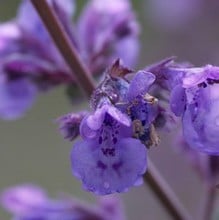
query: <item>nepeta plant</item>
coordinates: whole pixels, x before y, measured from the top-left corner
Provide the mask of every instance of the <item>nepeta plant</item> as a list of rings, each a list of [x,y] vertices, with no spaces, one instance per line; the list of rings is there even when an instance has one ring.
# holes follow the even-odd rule
[[[71,20],[75,9],[74,0],[23,0],[20,7],[16,18],[0,26],[0,117],[4,119],[15,119],[21,116],[31,107],[38,92],[43,92],[54,88],[58,85],[64,84],[67,88],[77,84],[89,97],[90,109],[63,115],[56,120],[60,128],[60,132],[64,138],[74,142],[70,157],[72,172],[82,183],[84,189],[98,195],[103,195],[126,192],[133,186],[140,186],[145,180],[171,216],[175,219],[187,220],[192,219],[150,161],[147,154],[152,146],[162,144],[158,131],[172,128],[178,117],[182,123],[183,138],[177,135],[175,142],[190,159],[191,164],[195,167],[208,187],[207,192],[208,199],[204,209],[203,219],[209,219],[212,211],[215,188],[217,184],[219,144],[218,136],[219,124],[218,99],[219,67],[208,65],[201,67],[195,67],[187,63],[177,63],[174,56],[160,61],[136,71],[131,69],[135,65],[139,48],[138,36],[139,32],[139,25],[132,10],[131,3],[127,0],[90,0],[83,10],[74,24]],[[85,205],[68,197],[52,200],[38,187],[31,185],[24,185],[11,188],[2,193],[1,204],[19,220],[83,220],[94,219],[106,220],[111,219],[120,220],[124,219],[124,214],[117,205],[117,201],[104,199],[99,206]],[[95,87],[91,77],[94,73],[98,79]]]

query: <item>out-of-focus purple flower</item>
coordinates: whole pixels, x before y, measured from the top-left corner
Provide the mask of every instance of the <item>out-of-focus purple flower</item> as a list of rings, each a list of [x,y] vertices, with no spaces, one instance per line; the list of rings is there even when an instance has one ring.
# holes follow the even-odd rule
[[[125,217],[123,205],[120,199],[118,199],[118,197],[114,195],[110,195],[106,196],[100,197],[99,202],[101,209],[103,213],[103,216],[105,216],[104,220],[123,220],[127,219]]]
[[[14,80],[10,82],[5,82],[4,78],[2,81],[0,79],[0,116],[5,119],[14,119],[22,115],[26,111],[30,108],[35,100],[37,92],[38,91],[35,85],[26,79],[20,79]]]
[[[85,220],[109,220],[113,219],[118,220],[125,220],[124,213],[119,200],[114,197],[109,198],[107,197],[101,198],[98,205],[92,205],[83,203],[72,198],[68,196],[63,198],[54,200],[50,199],[42,189],[36,186],[32,185],[22,185],[20,186],[12,187],[4,191],[1,196],[1,205],[7,210],[12,213],[13,219],[20,220]]]
[[[137,57],[139,48],[138,35],[139,31],[139,27],[131,7],[129,0],[109,0],[105,1],[99,0],[91,0],[85,8],[80,17],[78,23],[78,28],[82,52],[82,56],[84,57],[90,68],[95,72],[101,72],[117,58],[121,58],[126,65],[133,66],[136,62]]]
[[[1,82],[0,97],[1,101],[0,108],[0,118],[7,119],[15,119],[21,116],[31,107],[38,92],[47,90],[55,85],[63,83],[71,83],[73,80],[68,68],[49,35],[40,18],[29,0],[23,0],[17,14],[17,18],[0,26],[0,55],[1,59],[0,66],[0,74]],[[62,1],[56,0],[49,0],[49,4],[54,8],[58,15],[62,12],[65,16],[59,17],[64,26],[69,27],[71,23],[70,18],[72,14],[73,2],[72,0],[66,0]]]
[[[132,138],[132,128],[130,119],[113,106],[109,104],[105,104],[99,108],[92,114],[84,118],[81,124],[80,131],[83,140],[75,143],[71,155],[72,167],[74,175],[83,181],[84,188],[97,194],[109,194],[117,192],[123,192],[133,185],[138,184],[146,169],[146,148],[139,140]]]
[[[193,19],[198,16],[202,9],[204,1],[202,0],[177,0],[179,1],[171,0],[166,1],[158,0],[147,0],[149,1],[145,3],[147,13],[150,17],[153,22],[161,28],[167,30],[179,30],[186,25]]]
[[[47,196],[44,191],[40,188],[36,186],[32,185],[23,185],[10,188],[9,188],[1,194],[1,204],[8,210],[12,213],[17,216],[30,216],[34,213],[36,214],[41,212],[42,210],[41,206],[42,207],[46,204],[47,200]]]
[[[87,65],[92,73],[99,73],[109,65],[114,59],[119,57],[125,61],[129,66],[135,63],[138,51],[138,36],[139,28],[130,4],[129,0],[108,0],[104,3],[100,0],[93,0],[86,6],[79,19],[77,28],[73,29],[73,24],[71,20],[74,10],[74,0],[47,0],[57,15],[72,43],[76,48],[79,54]],[[0,26],[0,58],[1,56],[0,68],[5,79],[5,84],[11,83],[15,80],[22,80],[24,79],[32,85],[36,85],[37,91],[44,91],[54,87],[55,85],[64,84],[71,86],[74,81],[74,78],[71,73],[63,58],[59,52],[35,9],[29,0],[23,0],[19,8],[16,19]],[[22,109],[21,106],[18,111],[14,110],[14,119],[22,115],[29,109],[30,105],[25,104]],[[0,111],[0,118],[6,118],[7,113]],[[1,103],[3,109],[7,109],[8,103],[5,103],[6,107]],[[124,48],[130,52],[124,54]]]
[[[0,57],[5,56],[5,55],[18,50],[19,48],[18,42],[21,38],[21,32],[17,25],[16,26],[15,22],[11,21],[12,22],[1,23],[0,26]]]
[[[53,66],[55,64],[57,69],[66,69],[67,67],[64,60],[55,45],[47,30],[37,12],[34,7],[29,0],[23,0],[19,8],[16,20],[17,24],[20,28],[23,33],[23,36],[26,44],[29,43],[32,48],[29,48],[30,52],[37,52],[42,54],[48,61],[53,62]],[[73,14],[73,10],[74,6],[73,4],[73,0],[66,0],[62,1],[58,0],[47,0],[50,5],[55,11],[64,27],[72,27],[71,18]],[[68,35],[71,37],[73,32]],[[58,16],[61,12],[62,16]]]

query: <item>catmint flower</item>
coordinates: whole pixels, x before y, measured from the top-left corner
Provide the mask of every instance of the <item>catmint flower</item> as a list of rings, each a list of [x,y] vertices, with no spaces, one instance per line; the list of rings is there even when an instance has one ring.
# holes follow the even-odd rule
[[[127,191],[128,188],[139,183],[146,169],[146,148],[139,140],[132,138],[132,128],[130,119],[128,117],[113,106],[109,104],[103,104],[101,107],[97,108],[95,112],[89,115],[83,119],[80,128],[80,133],[83,139],[75,143],[71,155],[73,174],[83,182],[84,188],[97,194],[107,194]]]
[[[162,86],[170,91],[169,101],[171,109],[176,116],[181,116],[182,119],[184,138],[191,148],[210,154],[217,155],[219,154],[219,148],[218,146],[219,140],[217,135],[219,130],[218,121],[219,116],[218,107],[218,93],[219,89],[218,85],[219,79],[219,68],[215,66],[209,65],[202,67],[190,67],[186,64],[170,63],[161,67],[157,73],[155,70],[154,74],[160,76],[160,82],[158,81]]]
[[[128,68],[120,64],[120,60],[116,60],[104,73],[105,76],[93,93],[90,101],[92,112],[84,115],[82,120],[78,120],[80,124],[79,130],[81,138],[74,145],[71,154],[71,162],[73,174],[83,182],[84,189],[101,195],[127,191],[131,187],[142,183],[142,175],[145,173],[147,165],[147,149],[152,145],[158,144],[159,139],[153,124],[158,114],[157,99],[147,93],[156,78],[152,73],[142,70],[136,73]],[[62,133],[67,130],[66,135],[68,139],[75,138],[75,133],[78,134],[77,114],[70,114],[61,118],[60,124]],[[73,124],[74,130],[68,129]]]
[[[101,198],[97,205],[92,205],[84,203],[68,196],[64,196],[58,199],[50,199],[47,195],[42,189],[37,186],[31,185],[19,185],[21,186],[12,187],[5,190],[1,195],[1,205],[13,215],[13,219],[20,220],[60,220],[109,220],[113,219],[118,220],[125,220],[124,213],[119,200],[115,197],[107,197]]]
[[[211,154],[219,154],[219,149],[218,145],[219,141],[218,135],[219,129],[219,111],[218,113],[219,96],[218,94],[219,88],[218,84],[219,80],[219,68],[209,65],[199,68],[192,68],[187,70],[185,76],[182,81],[182,89],[180,88],[173,92],[172,96],[172,100],[173,104],[180,105],[180,110],[185,109],[183,116],[183,126],[184,136],[188,144],[193,148]],[[176,103],[176,95],[178,95],[178,99]]]
[[[79,33],[82,52],[82,55],[85,59],[92,72],[101,72],[108,66],[117,58],[119,57],[123,60],[125,64],[131,66],[135,65],[137,58],[139,47],[138,36],[139,30],[139,26],[136,20],[130,4],[129,0],[109,0],[105,1],[99,0],[91,0],[88,4],[83,11],[78,21],[78,29]],[[123,51],[125,47],[127,52]]]

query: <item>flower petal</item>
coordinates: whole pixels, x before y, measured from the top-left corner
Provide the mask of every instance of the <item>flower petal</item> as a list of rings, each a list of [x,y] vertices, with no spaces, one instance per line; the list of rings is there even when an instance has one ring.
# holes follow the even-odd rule
[[[37,93],[37,89],[29,80],[25,79],[20,79],[15,81],[9,82],[1,82],[0,89],[0,117],[4,119],[15,119],[23,115],[32,105],[35,99]]]
[[[144,71],[140,71],[136,73],[136,74],[132,80],[130,84],[130,86],[128,92],[127,97],[129,100],[133,100],[135,98],[139,95],[144,95],[148,92],[149,88],[155,80],[155,75],[149,72]]]
[[[176,86],[171,92],[170,99],[170,105],[171,109],[176,116],[181,116],[183,113],[185,109],[186,103],[186,98],[185,89],[180,85]]]
[[[119,140],[115,147],[115,155],[104,154],[101,149],[95,141],[80,141],[75,144],[72,151],[71,156],[71,162],[73,173],[78,178],[82,181],[85,188],[89,191],[91,191],[97,194],[109,194],[117,192],[122,192],[126,191],[129,187],[133,186],[139,178],[145,172],[146,168],[146,148],[139,140],[131,138],[127,138]]]

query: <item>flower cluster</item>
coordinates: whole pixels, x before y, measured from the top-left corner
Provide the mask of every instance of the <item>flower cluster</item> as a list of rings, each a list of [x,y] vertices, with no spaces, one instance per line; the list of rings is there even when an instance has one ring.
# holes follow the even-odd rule
[[[125,218],[121,203],[116,197],[106,197],[100,198],[98,204],[96,205],[87,204],[70,197],[71,196],[66,195],[61,198],[53,200],[49,198],[45,192],[40,187],[33,185],[22,185],[9,188],[2,192],[1,197],[1,205],[13,215],[13,219],[20,220],[109,220],[113,219],[118,220],[125,220]]]
[[[155,78],[153,74],[142,70],[135,73],[121,65],[118,59],[110,68],[106,70],[104,79],[94,92],[91,99],[92,113],[87,113],[79,123],[78,114],[71,114],[72,117],[65,116],[59,119],[61,126],[61,130],[66,134],[68,139],[74,139],[79,132],[82,139],[75,143],[71,155],[71,162],[73,174],[80,179],[83,183],[84,188],[97,194],[107,194],[126,191],[131,186],[140,184],[142,181],[142,176],[146,170],[146,161],[147,147],[157,143],[158,139],[154,138],[156,134],[153,126],[153,122],[157,115],[157,106],[155,98],[151,96],[147,93]],[[66,117],[69,117],[67,122]]]
[[[142,70],[135,73],[129,69],[122,66],[118,60],[106,71],[104,80],[100,84],[94,92],[91,99],[91,106],[94,112],[85,114],[70,114],[72,117],[64,116],[60,121],[62,131],[68,139],[73,140],[79,133],[83,140],[75,142],[71,155],[72,173],[82,181],[85,189],[100,194],[106,194],[126,191],[129,187],[140,183],[142,176],[146,169],[146,147],[159,143],[159,139],[156,134],[156,128],[162,127],[175,118],[171,114],[182,118],[182,123],[184,138],[190,148],[196,150],[214,155],[219,155],[218,141],[218,96],[219,68],[209,65],[200,68],[194,67],[187,63],[178,63],[174,62],[174,58],[168,58],[151,65]],[[148,93],[149,92],[159,97],[159,101]],[[162,100],[166,100],[169,104],[169,109]],[[162,96],[166,91],[169,91],[169,95]],[[212,157],[209,162],[217,160]]]
[[[18,10],[16,18],[6,23],[0,24],[0,55],[1,59],[0,66],[0,118],[7,119],[15,119],[23,115],[32,105],[39,91],[45,91],[57,85],[64,84],[69,86],[74,82],[74,78],[70,70],[55,45],[39,16],[29,0],[23,0]],[[73,0],[47,0],[59,19],[72,44],[77,50],[79,54],[89,68],[92,73],[99,73],[116,58],[121,57],[124,61],[128,63],[136,61],[138,50],[138,24],[132,11],[131,5],[128,0],[112,0],[107,4],[99,0],[93,0],[88,3],[75,25],[71,21],[75,8]],[[123,48],[124,46],[129,48],[129,53],[124,53]],[[120,7],[117,7],[118,3]]]

